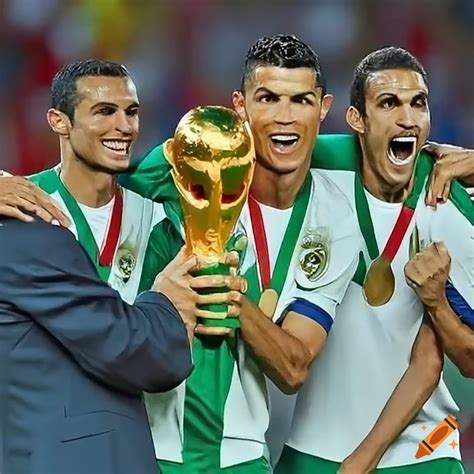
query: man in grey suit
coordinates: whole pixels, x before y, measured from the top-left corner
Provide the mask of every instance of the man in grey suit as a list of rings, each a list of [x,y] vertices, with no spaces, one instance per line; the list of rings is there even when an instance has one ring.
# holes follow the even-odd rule
[[[69,230],[37,220],[29,223],[0,216],[0,473],[8,474],[156,474],[153,446],[141,392],[167,391],[181,383],[190,372],[192,367],[189,339],[195,324],[196,299],[189,273],[196,265],[196,257],[185,257],[182,253],[157,277],[152,291],[141,294],[133,306],[123,302],[118,293],[100,280],[89,258]]]

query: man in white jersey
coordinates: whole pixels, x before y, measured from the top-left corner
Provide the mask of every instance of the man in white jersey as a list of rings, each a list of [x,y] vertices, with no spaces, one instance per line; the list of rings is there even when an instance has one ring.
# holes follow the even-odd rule
[[[138,115],[139,103],[135,85],[124,66],[110,62],[90,59],[65,65],[56,74],[52,83],[52,105],[47,114],[48,123],[60,139],[61,163],[57,167],[43,171],[30,177],[31,181],[44,190],[59,206],[71,223],[69,229],[81,244],[94,264],[101,279],[118,291],[126,302],[132,303],[137,296],[145,254],[153,228],[166,217],[162,204],[155,203],[119,186],[115,179],[115,175],[129,166],[131,149],[138,135],[139,125]],[[211,279],[200,279],[199,284],[204,285]],[[198,284],[197,280],[190,280],[191,284]]]
[[[432,162],[424,155],[415,160],[428,135],[430,121],[426,75],[422,67],[410,53],[398,48],[385,48],[368,55],[355,70],[351,93],[351,106],[346,113],[347,121],[359,137],[362,154],[359,171],[326,171],[325,174],[339,183],[357,214],[360,229],[365,242],[364,255],[339,311],[333,330],[324,351],[312,367],[309,379],[298,395],[290,436],[277,469],[276,473],[364,473],[379,468],[381,472],[412,473],[463,473],[459,452],[459,435],[457,430],[427,458],[415,458],[420,441],[448,415],[455,415],[458,409],[440,378],[442,366],[442,350],[428,321],[423,319],[423,305],[405,281],[403,269],[411,253],[415,253],[426,237],[432,212],[425,204],[425,188]],[[466,197],[465,189],[456,189],[456,193]],[[468,251],[466,245],[459,250]]]
[[[210,344],[205,338],[196,338],[194,346],[195,367],[192,377],[181,387],[171,393],[151,397],[148,405],[159,465],[163,473],[266,473],[270,469],[263,458],[268,415],[264,373],[286,392],[295,392],[305,380],[309,367],[321,350],[332,325],[337,305],[341,300],[357,264],[360,243],[353,214],[341,191],[331,182],[318,173],[308,171],[314,139],[331,103],[332,96],[326,95],[318,58],[311,49],[295,37],[279,35],[272,38],[262,38],[251,47],[247,55],[241,91],[234,93],[234,106],[241,116],[249,121],[255,140],[257,163],[248,201],[236,230],[247,235],[248,245],[241,263],[241,270],[249,285],[245,298],[236,292],[232,293],[232,303],[240,308],[241,334],[228,336],[227,342]],[[163,160],[160,146],[144,160],[153,166]],[[148,184],[139,169],[135,176],[135,189],[146,191]],[[178,232],[169,239],[175,247],[179,247],[180,237]],[[337,208],[331,208],[332,199],[340,200]]]

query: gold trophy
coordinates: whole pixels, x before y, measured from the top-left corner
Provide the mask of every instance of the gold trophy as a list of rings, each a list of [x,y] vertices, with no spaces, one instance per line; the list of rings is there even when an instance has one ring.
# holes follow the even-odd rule
[[[198,275],[221,274],[227,275],[231,272],[228,267],[219,261],[225,250],[226,244],[238,219],[247,197],[254,170],[255,155],[252,137],[247,123],[243,122],[234,110],[218,106],[207,106],[193,108],[181,119],[175,131],[174,138],[167,140],[164,147],[164,153],[172,168],[171,173],[180,197],[183,216],[187,251],[205,257],[207,265],[199,270]],[[214,304],[201,308],[209,312],[209,317],[201,319],[200,323],[209,326],[235,328],[240,326],[237,318],[227,318],[227,304]],[[206,293],[218,291],[213,288]],[[223,288],[223,293],[229,289]]]

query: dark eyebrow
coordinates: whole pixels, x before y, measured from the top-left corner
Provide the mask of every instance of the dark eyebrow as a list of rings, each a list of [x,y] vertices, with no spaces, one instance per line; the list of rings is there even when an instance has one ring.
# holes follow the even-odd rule
[[[315,92],[311,90],[308,91],[306,91],[292,95],[291,98],[300,98],[304,97],[308,95],[312,95],[314,98],[318,98]],[[280,95],[276,93],[267,88],[262,86],[262,87],[257,88],[254,94],[255,95],[262,92],[273,95],[278,97]],[[319,85],[318,88],[320,87]]]
[[[276,96],[278,96],[279,95],[267,88],[262,86],[262,87],[257,88],[255,92],[254,91],[254,95],[258,95],[257,94],[262,92]]]
[[[109,107],[115,109],[119,108],[117,107],[119,106],[115,103],[104,102],[100,102],[95,104],[91,107],[91,111],[102,107]],[[137,102],[132,102],[127,108],[127,110],[133,108],[139,108],[139,103]]]
[[[399,100],[399,97],[395,94],[387,92],[384,92],[377,96],[376,97],[376,101],[378,101],[382,99],[383,98],[391,98],[397,100]]]

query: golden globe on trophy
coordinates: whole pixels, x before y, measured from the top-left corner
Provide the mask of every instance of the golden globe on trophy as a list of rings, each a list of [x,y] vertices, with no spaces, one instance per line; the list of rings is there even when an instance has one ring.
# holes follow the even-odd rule
[[[191,110],[180,120],[173,138],[165,142],[164,153],[172,168],[171,173],[180,197],[184,223],[186,247],[189,252],[205,257],[207,265],[195,274],[229,274],[230,269],[218,259],[224,254],[226,244],[235,226],[247,197],[254,170],[255,155],[252,137],[247,123],[243,122],[235,111],[221,106],[201,106]],[[240,326],[237,318],[227,317],[227,304],[218,304],[203,307],[211,316],[202,319],[199,323],[209,326],[235,328]],[[229,291],[225,288],[221,291]]]

